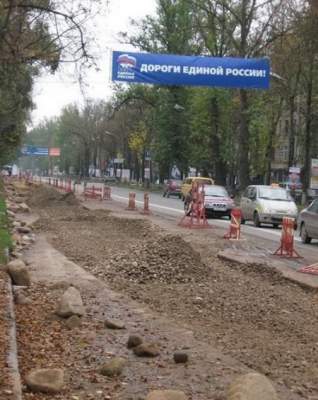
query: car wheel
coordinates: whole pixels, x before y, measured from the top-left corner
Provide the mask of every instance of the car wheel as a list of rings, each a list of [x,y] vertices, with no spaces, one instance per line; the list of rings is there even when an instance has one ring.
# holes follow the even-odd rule
[[[276,229],[279,227],[279,224],[275,223],[274,225],[273,223],[273,228]]]
[[[302,243],[307,244],[309,244],[311,242],[312,238],[308,236],[308,234],[305,227],[305,226],[304,222],[301,226],[300,230],[300,234]]]
[[[241,225],[243,225],[247,222],[246,221],[242,216],[241,221]]]
[[[167,196],[165,197],[169,198],[170,197],[170,193],[167,193]]]
[[[253,220],[255,227],[260,227],[261,225],[258,212],[256,210],[254,213]]]

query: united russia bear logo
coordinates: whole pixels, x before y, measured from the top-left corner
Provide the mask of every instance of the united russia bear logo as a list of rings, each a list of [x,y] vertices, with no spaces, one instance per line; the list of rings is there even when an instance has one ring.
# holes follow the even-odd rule
[[[117,62],[119,65],[123,70],[127,70],[135,68],[137,64],[137,61],[135,57],[130,56],[127,54],[122,54],[117,58]]]

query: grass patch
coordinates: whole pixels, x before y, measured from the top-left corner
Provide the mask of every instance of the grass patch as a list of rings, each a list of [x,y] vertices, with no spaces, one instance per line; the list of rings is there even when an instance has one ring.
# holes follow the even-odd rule
[[[0,191],[0,263],[5,263],[7,260],[6,250],[12,247],[12,240],[9,231],[8,219],[6,211],[6,205],[3,194]]]

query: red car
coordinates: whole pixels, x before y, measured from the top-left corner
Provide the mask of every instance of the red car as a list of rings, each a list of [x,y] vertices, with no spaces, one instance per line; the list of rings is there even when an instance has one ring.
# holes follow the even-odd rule
[[[181,189],[182,181],[174,180],[168,180],[166,184],[165,185],[163,196],[164,197],[176,196],[180,198],[181,198]]]
[[[222,186],[214,185],[205,185],[204,188],[205,195],[204,200],[205,212],[207,217],[221,217],[226,216],[230,218],[231,216],[231,210],[235,207],[235,203],[228,193],[226,189]],[[184,206],[185,212],[187,216],[190,211],[192,199],[190,191],[185,201]]]

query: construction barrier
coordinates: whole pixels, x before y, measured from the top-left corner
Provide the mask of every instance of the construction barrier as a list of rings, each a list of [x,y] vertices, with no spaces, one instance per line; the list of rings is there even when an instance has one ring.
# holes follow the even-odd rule
[[[104,185],[103,195],[103,199],[106,200],[111,200],[111,187]]]
[[[136,199],[136,194],[132,192],[130,192],[129,195],[128,207],[125,209],[131,211],[135,211],[137,209],[136,206],[136,202],[135,197]]]
[[[294,232],[295,220],[292,218],[284,217],[283,219],[281,239],[281,243],[279,248],[273,254],[281,257],[292,258],[301,258],[301,257],[294,248]]]
[[[65,190],[67,193],[71,193],[72,191],[72,180],[70,179],[68,179],[66,183]]]
[[[241,226],[242,214],[241,209],[237,208],[233,208],[231,212],[231,220],[229,230],[224,236],[225,239],[230,239],[239,240],[241,235]]]
[[[318,263],[316,263],[309,266],[305,266],[297,270],[297,272],[309,274],[316,275],[318,275]]]
[[[95,187],[94,185],[89,187],[85,185],[84,188],[84,199],[87,200],[88,198],[93,199],[98,199],[101,201],[103,197],[103,191],[101,187]]]
[[[142,212],[141,210],[141,214],[146,215],[150,215],[149,202],[149,195],[148,193],[144,193],[144,206]]]
[[[191,190],[191,200],[189,205],[189,209],[185,210],[185,216],[181,220],[178,225],[182,227],[190,228],[201,229],[211,228],[211,225],[209,225],[206,218],[206,214],[204,202],[205,195],[204,188],[204,184],[199,183],[197,182],[193,182]]]

